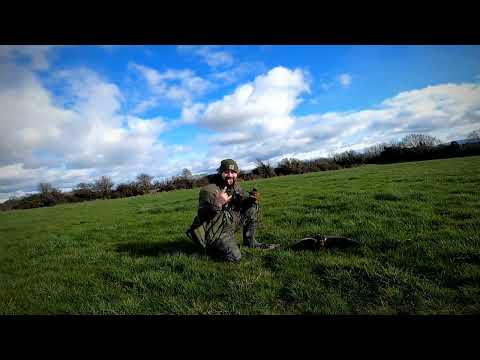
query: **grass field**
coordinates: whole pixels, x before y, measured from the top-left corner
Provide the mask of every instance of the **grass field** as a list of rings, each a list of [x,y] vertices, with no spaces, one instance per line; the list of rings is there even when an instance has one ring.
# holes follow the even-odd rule
[[[281,243],[286,248],[269,252],[242,248],[243,259],[238,265],[213,261],[199,252],[184,234],[196,212],[198,189],[167,192],[140,197],[90,202],[0,213],[0,314],[480,314],[480,157],[462,158],[387,165],[371,165],[357,168],[267,179],[241,183],[246,191],[256,186],[263,194],[258,241]],[[360,248],[295,252],[285,249],[297,239],[319,233],[353,237],[363,242]]]

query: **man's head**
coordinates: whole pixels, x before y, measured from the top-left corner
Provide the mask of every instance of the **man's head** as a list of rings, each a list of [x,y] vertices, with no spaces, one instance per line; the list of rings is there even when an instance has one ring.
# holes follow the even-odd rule
[[[226,159],[221,161],[220,167],[218,168],[218,172],[227,185],[230,187],[234,185],[236,181],[239,170],[237,163],[234,160],[230,159]]]

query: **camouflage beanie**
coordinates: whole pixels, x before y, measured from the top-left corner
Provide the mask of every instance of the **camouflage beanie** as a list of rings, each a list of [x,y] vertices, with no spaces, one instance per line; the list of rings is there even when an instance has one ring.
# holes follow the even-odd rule
[[[232,170],[238,173],[239,171],[239,169],[237,163],[232,159],[224,159],[225,160],[222,160],[219,169],[218,167],[218,172],[221,173],[227,170]]]

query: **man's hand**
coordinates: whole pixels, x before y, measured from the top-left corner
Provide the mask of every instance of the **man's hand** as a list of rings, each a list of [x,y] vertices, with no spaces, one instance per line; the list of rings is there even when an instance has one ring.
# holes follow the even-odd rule
[[[227,187],[225,187],[224,190],[221,191],[216,194],[216,196],[215,201],[218,206],[221,207],[225,204],[231,201],[232,196],[230,196],[226,193]]]
[[[259,192],[255,189],[253,189],[250,193],[249,191],[250,197],[255,199],[255,201],[259,201],[261,196],[261,193]]]

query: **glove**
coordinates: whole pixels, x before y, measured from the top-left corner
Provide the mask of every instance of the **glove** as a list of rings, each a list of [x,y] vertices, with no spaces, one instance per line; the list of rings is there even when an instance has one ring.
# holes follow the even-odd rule
[[[254,188],[251,192],[249,192],[250,197],[254,199],[256,200],[254,201],[259,201],[261,196],[261,193],[257,191],[258,190]]]

